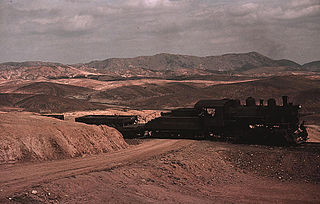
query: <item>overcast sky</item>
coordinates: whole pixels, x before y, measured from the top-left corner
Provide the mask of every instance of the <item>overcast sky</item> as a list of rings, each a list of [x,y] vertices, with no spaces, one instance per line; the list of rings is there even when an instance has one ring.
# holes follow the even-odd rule
[[[131,57],[161,53],[170,53],[203,56],[254,51],[275,59],[287,58],[300,63],[304,63],[320,59],[320,0],[0,0],[0,62],[13,61],[28,61],[32,60],[51,61],[65,63],[75,63],[114,57]]]

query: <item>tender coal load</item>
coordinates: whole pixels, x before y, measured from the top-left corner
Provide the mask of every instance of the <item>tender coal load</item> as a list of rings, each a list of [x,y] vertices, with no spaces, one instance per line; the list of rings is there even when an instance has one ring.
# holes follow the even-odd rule
[[[122,133],[124,137],[128,138],[132,138],[144,135],[145,129],[144,130],[144,125],[138,124],[137,125],[138,120],[138,116],[136,115],[87,115],[81,117],[75,118],[75,122],[79,122],[88,124],[101,125],[107,125],[107,126],[116,128],[118,131]]]
[[[127,125],[131,125],[137,122],[138,118],[136,115],[88,115],[76,118],[75,117],[75,122],[80,122],[88,124],[103,125],[105,125],[113,127],[122,127]]]
[[[254,98],[250,97],[249,96],[246,100],[246,106],[256,106],[256,103]]]

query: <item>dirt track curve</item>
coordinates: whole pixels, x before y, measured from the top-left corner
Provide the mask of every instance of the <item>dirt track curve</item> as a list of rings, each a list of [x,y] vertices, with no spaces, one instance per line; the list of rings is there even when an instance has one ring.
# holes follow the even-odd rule
[[[93,156],[90,156],[82,158],[43,162],[39,163],[4,165],[0,165],[0,201],[6,199],[6,197],[14,193],[22,190],[34,185],[45,183],[62,178],[98,171],[106,169],[110,169],[138,161],[139,160],[143,160],[173,150],[175,150],[188,145],[194,142],[189,140],[163,140],[159,139],[157,140],[151,140],[140,145],[130,147],[130,148],[116,152]]]

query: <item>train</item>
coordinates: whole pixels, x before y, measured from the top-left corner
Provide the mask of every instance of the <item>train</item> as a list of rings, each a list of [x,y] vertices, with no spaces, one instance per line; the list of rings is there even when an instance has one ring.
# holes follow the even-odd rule
[[[103,124],[114,127],[123,134],[124,138],[135,138],[139,137],[150,138],[173,138],[196,139],[221,140],[226,140],[238,143],[261,144],[284,145],[291,145],[303,143],[308,140],[308,134],[304,122],[299,120],[299,110],[302,106],[288,103],[288,96],[282,96],[282,104],[277,106],[275,98],[268,99],[266,105],[261,98],[258,105],[253,97],[247,97],[245,104],[241,104],[240,100],[236,99],[204,100],[199,101],[191,108],[180,108],[174,109],[168,112],[162,112],[160,117],[155,118],[144,124],[138,124],[138,116],[100,116],[93,115],[80,117],[75,119],[77,122],[81,122],[99,125]]]

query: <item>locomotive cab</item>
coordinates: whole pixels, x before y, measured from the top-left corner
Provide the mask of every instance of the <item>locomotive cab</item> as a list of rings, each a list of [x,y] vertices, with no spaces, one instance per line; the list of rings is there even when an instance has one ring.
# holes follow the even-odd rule
[[[230,117],[230,109],[235,107],[239,107],[240,105],[240,101],[238,100],[227,99],[223,99],[221,100],[201,100],[195,104],[194,108],[202,111],[203,112],[202,119],[203,123],[202,124],[203,128],[206,132],[210,132],[215,134],[219,134],[223,133],[226,126],[228,126]]]

